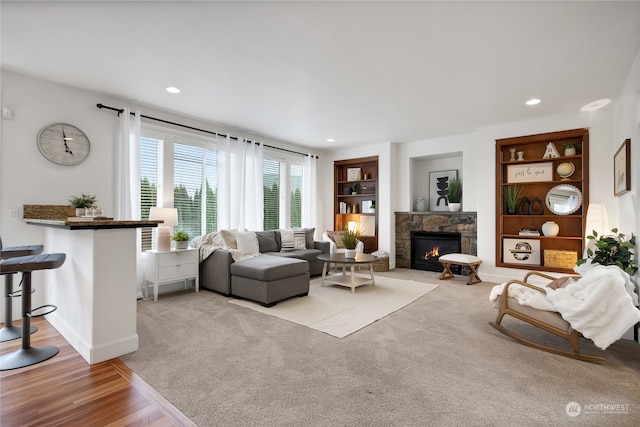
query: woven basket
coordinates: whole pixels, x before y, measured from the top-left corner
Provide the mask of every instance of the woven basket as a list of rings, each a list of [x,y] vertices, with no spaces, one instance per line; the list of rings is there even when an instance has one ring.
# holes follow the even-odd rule
[[[544,267],[550,267],[572,269],[576,264],[578,257],[578,253],[574,251],[556,250],[544,250]]]
[[[372,264],[373,265],[373,269],[374,271],[383,272],[389,271],[389,257],[383,257],[385,258],[380,258],[379,260]]]

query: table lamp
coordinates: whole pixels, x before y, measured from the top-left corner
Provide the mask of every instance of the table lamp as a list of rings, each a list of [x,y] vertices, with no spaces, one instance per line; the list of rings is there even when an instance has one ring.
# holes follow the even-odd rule
[[[178,225],[178,212],[176,208],[171,208],[151,207],[149,214],[149,220],[160,220],[164,221],[163,223],[158,225],[157,236],[157,251],[167,251],[171,250],[171,227]]]

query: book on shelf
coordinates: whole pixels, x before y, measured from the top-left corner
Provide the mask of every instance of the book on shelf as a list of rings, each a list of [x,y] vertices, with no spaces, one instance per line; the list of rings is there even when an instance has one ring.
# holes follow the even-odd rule
[[[540,236],[541,234],[539,230],[537,229],[526,228],[522,228],[519,232],[519,235],[524,236]]]

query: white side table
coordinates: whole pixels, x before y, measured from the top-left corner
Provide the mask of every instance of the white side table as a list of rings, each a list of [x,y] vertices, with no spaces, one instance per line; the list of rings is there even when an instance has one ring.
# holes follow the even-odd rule
[[[189,248],[187,249],[176,249],[168,251],[164,251],[150,250],[146,251],[145,282],[145,297],[148,297],[148,291],[149,283],[153,283],[154,293],[154,301],[158,300],[158,285],[184,280],[186,290],[186,284],[188,279],[195,279],[195,291],[199,293],[199,281],[198,248]]]

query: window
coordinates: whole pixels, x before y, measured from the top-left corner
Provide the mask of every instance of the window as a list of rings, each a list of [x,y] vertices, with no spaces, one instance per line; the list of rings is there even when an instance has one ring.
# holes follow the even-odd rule
[[[178,210],[178,225],[176,229],[184,231],[193,237],[217,230],[217,200],[216,196],[217,180],[217,152],[213,150],[191,145],[184,142],[180,143],[176,142],[174,146],[173,158],[174,174],[174,205]]]
[[[277,161],[265,159],[263,161],[263,183],[264,216],[264,230],[274,230],[280,228],[280,163]]]
[[[217,230],[216,190],[217,186],[217,154],[215,140],[211,138],[198,139],[196,135],[185,135],[179,132],[149,126],[142,129],[140,142],[141,150],[140,168],[141,184],[141,219],[148,219],[150,207],[157,206],[175,206],[178,210],[178,225],[174,230],[183,230],[193,237]],[[142,251],[153,248],[152,229],[142,229]]]
[[[141,157],[140,161],[141,191],[141,207],[142,219],[148,219],[150,208],[154,206],[175,206],[178,210],[178,226],[173,229],[186,231],[192,238],[217,230],[217,189],[218,155],[216,139],[148,124],[144,124],[141,133]],[[303,170],[302,159],[298,156],[283,155],[278,151],[265,149],[263,162],[264,216],[263,228],[267,230],[301,226]],[[153,229],[143,229],[142,252],[153,247]]]
[[[301,227],[302,217],[302,183],[303,169],[301,165],[291,165],[290,169],[291,185],[291,201],[290,218],[292,227]]]
[[[149,208],[157,206],[158,194],[158,165],[159,151],[162,141],[154,137],[142,136],[140,142],[140,150],[141,154],[140,167],[141,187],[140,191],[141,201],[141,220],[149,220]],[[151,228],[142,228],[142,251],[148,250],[152,248],[152,238],[153,234]]]
[[[298,158],[285,159],[265,158],[263,164],[264,208],[264,230],[272,230],[291,227],[301,227],[302,218],[302,190],[303,168]]]

